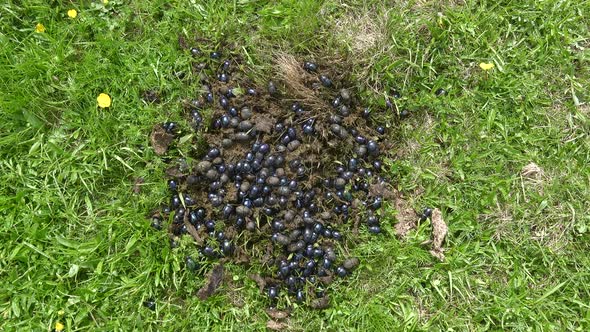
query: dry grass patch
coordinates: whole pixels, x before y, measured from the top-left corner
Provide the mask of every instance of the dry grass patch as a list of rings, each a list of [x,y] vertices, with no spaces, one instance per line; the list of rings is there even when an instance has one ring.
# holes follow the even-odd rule
[[[385,41],[387,34],[386,28],[390,12],[381,8],[359,13],[351,13],[338,18],[335,22],[335,32],[338,36],[338,40],[345,42],[353,52],[364,54],[381,44]]]

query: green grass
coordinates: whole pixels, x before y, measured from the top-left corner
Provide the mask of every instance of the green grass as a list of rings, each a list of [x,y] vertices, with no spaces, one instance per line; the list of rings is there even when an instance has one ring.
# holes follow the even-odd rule
[[[326,58],[345,57],[368,102],[375,106],[383,101],[369,86],[384,94],[394,88],[403,93],[398,106],[411,109],[411,117],[394,130],[401,157],[388,163],[391,176],[417,210],[427,206],[440,207],[449,227],[445,262],[436,261],[421,243],[430,237],[429,224],[423,224],[403,242],[393,237],[394,210],[388,209],[388,234],[377,238],[364,235],[352,253],[361,257],[361,268],[351,277],[330,287],[333,306],[323,312],[296,307],[288,321],[291,330],[582,330],[590,328],[590,132],[590,19],[590,1],[449,1],[412,1],[393,5],[378,1],[273,1],[110,1],[106,7],[97,1],[9,1],[0,5],[0,192],[0,325],[1,331],[50,330],[60,320],[68,330],[264,330],[266,322],[265,299],[242,267],[228,267],[236,285],[202,303],[195,295],[204,280],[182,269],[184,253],[194,250],[188,240],[178,249],[170,249],[166,233],[152,231],[145,215],[165,200],[164,164],[149,147],[148,136],[153,123],[180,118],[180,99],[194,94],[198,86],[175,78],[174,71],[190,71],[190,55],[178,48],[178,35],[208,37],[211,46],[235,41],[259,78],[272,72],[269,57],[275,50]],[[371,30],[378,41],[366,50],[355,49],[354,36]],[[521,169],[532,161],[542,168],[545,176],[537,182],[522,177]],[[163,102],[157,105],[144,104],[139,96],[148,88],[162,92]],[[105,111],[96,107],[96,96],[103,91],[113,96],[113,107]],[[145,178],[140,195],[131,193],[135,177]],[[152,297],[158,301],[155,313],[142,306],[142,301]],[[481,62],[494,62],[495,68],[485,73],[477,66]],[[79,16],[72,20],[65,15],[69,8],[78,8]],[[33,31],[38,21],[48,28],[42,35]],[[443,86],[450,94],[437,98],[433,92]],[[369,13],[369,21],[349,19]],[[231,303],[234,297],[243,300],[242,308]]]

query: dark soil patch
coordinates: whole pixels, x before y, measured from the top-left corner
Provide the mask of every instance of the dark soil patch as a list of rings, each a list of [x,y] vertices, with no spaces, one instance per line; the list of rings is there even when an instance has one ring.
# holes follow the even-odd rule
[[[142,93],[142,98],[145,102],[150,103],[159,103],[161,100],[161,96],[159,92],[155,90],[147,90]]]
[[[296,301],[308,303],[312,308],[322,309],[329,306],[329,297],[324,292],[325,287],[336,279],[350,274],[359,264],[359,259],[341,257],[338,248],[353,245],[360,228],[376,234],[381,232],[378,210],[384,200],[394,199],[395,194],[381,170],[382,157],[394,155],[378,112],[367,110],[341,73],[326,64],[305,64],[288,55],[277,56],[277,81],[259,86],[251,82],[244,64],[238,57],[225,57],[188,47],[186,40],[179,40],[180,47],[188,49],[194,55],[193,74],[200,78],[202,86],[199,97],[183,101],[188,126],[196,133],[191,150],[181,153],[191,159],[183,170],[173,165],[166,170],[172,195],[170,204],[160,213],[164,220],[173,220],[167,228],[173,238],[187,234],[193,237],[202,254],[197,259],[261,266],[268,273],[250,276],[267,295],[273,304],[286,293]],[[155,127],[151,135],[152,146],[158,155],[165,154],[177,133],[178,124],[166,123]],[[198,292],[203,300],[214,293],[221,279],[218,265],[213,271],[206,286]]]

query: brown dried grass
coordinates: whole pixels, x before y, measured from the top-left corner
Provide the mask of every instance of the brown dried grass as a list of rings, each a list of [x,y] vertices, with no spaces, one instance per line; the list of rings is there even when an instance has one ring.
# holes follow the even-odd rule
[[[278,70],[278,77],[285,85],[293,96],[302,103],[313,108],[326,109],[330,107],[317,93],[306,84],[306,80],[309,80],[309,75],[302,67],[301,63],[293,55],[282,52],[278,52],[274,57]]]
[[[388,15],[387,10],[384,15],[375,14],[381,11],[377,11],[365,12],[360,14],[356,13],[343,16],[336,21],[335,30],[340,39],[346,41],[349,45],[352,51],[359,53],[366,53],[379,45],[385,40]]]

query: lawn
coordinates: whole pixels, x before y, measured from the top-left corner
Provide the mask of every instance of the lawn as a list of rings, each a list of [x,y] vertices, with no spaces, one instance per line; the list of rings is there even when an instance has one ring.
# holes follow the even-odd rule
[[[190,71],[191,53],[179,47],[179,36],[196,45],[195,37],[205,38],[211,50],[235,45],[260,84],[275,74],[273,56],[279,51],[304,59],[313,58],[335,63],[348,72],[369,105],[379,105],[396,89],[402,96],[394,102],[410,116],[391,129],[399,151],[386,164],[389,175],[413,208],[439,207],[449,228],[444,262],[432,257],[423,242],[431,237],[430,222],[423,222],[404,239],[394,236],[395,210],[391,203],[384,234],[376,237],[362,233],[351,254],[361,258],[360,268],[350,277],[330,286],[332,307],[319,311],[295,305],[286,323],[289,330],[365,331],[430,330],[589,330],[590,321],[590,1],[536,0],[509,1],[467,0],[414,1],[258,0],[28,1],[7,0],[0,5],[0,293],[0,331],[47,331],[62,323],[67,331],[266,330],[268,301],[248,275],[258,267],[227,266],[232,282],[205,302],[195,297],[204,280],[184,268],[184,252],[191,250],[191,240],[172,250],[166,233],[150,228],[149,212],[167,200],[166,165],[150,147],[149,134],[155,122],[181,121],[181,100],[195,93],[199,83],[175,74]],[[162,101],[156,105],[141,99],[145,90],[159,91]],[[113,97],[111,108],[98,108],[96,97],[103,92]],[[149,298],[157,302],[154,312],[142,304]],[[143,178],[139,194],[132,190],[137,178]],[[78,10],[75,19],[67,16],[70,9]],[[495,65],[484,71],[479,63]]]

